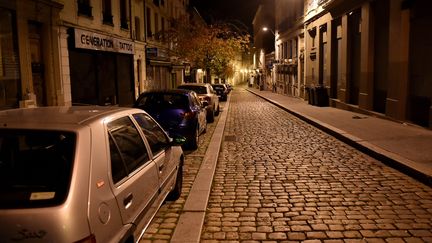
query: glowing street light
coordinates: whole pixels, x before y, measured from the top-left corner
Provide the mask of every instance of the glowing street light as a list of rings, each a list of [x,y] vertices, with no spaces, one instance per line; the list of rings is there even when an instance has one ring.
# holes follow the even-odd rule
[[[263,27],[262,30],[266,32],[269,31],[274,35],[275,35],[274,31],[271,29],[267,27]]]

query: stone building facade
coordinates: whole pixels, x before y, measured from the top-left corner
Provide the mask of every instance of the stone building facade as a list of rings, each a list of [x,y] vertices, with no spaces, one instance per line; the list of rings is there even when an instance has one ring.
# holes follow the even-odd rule
[[[169,44],[155,34],[169,27],[170,19],[187,14],[188,0],[67,0],[0,0],[0,109],[42,106],[84,104],[130,106],[141,91],[153,88],[170,88],[183,81],[184,66],[168,55],[161,54],[168,53]]]
[[[276,15],[276,35],[275,44],[276,58],[281,69],[277,70],[278,92],[308,99],[308,89],[318,87],[322,92],[317,95],[324,96],[331,106],[410,123],[432,128],[432,71],[427,62],[432,53],[432,34],[427,30],[432,28],[432,17],[428,12],[432,6],[432,2],[427,0],[356,0],[352,1],[332,0],[296,0],[284,1],[276,1],[275,11]]]

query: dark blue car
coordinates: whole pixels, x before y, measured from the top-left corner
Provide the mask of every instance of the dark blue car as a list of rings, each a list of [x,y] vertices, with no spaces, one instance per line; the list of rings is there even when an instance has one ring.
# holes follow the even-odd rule
[[[171,136],[176,135],[180,135],[186,138],[185,148],[196,149],[199,143],[199,136],[205,131],[207,126],[206,117],[206,109],[200,101],[197,95],[194,91],[186,90],[175,89],[171,90],[163,90],[149,91],[141,93],[133,107],[142,109],[152,116]]]

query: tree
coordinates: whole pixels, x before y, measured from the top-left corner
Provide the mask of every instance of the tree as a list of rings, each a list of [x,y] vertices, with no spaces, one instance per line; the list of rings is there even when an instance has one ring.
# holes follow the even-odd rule
[[[207,82],[210,82],[211,73],[214,73],[220,77],[227,78],[234,74],[234,68],[230,62],[240,53],[246,51],[249,45],[249,35],[246,33],[241,33],[231,26],[227,24],[222,23],[214,25],[206,25],[184,19],[180,19],[173,22],[172,28],[165,33],[166,38],[171,42],[171,48],[172,54],[186,62],[189,62],[193,68],[200,68],[206,70],[207,76]]]

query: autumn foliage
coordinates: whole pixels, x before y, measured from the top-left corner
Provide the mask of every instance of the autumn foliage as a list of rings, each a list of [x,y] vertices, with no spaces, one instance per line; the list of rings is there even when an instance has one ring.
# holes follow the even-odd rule
[[[174,21],[171,29],[165,33],[166,39],[171,42],[171,50],[172,54],[185,62],[190,63],[193,68],[199,68],[215,74],[220,77],[225,78],[232,76],[234,73],[234,68],[232,65],[232,61],[236,56],[245,51],[249,45],[249,35],[244,33],[240,33],[231,25],[226,24],[208,25],[194,22],[187,19],[182,19]]]

